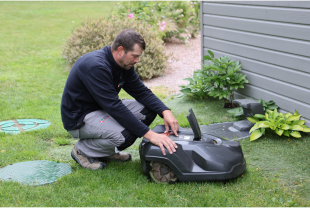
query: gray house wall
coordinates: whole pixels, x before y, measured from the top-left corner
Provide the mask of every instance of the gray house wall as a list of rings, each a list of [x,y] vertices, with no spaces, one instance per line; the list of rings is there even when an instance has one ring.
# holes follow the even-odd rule
[[[246,75],[249,82],[244,89],[238,90],[235,95],[235,98],[249,98],[264,99],[265,101],[274,100],[279,107],[281,112],[293,112],[296,110],[302,115],[302,119],[306,121],[306,125],[310,126],[310,1],[229,1],[219,1],[215,2],[201,1],[202,53],[202,57],[208,54],[207,50],[213,51],[216,58],[224,55],[228,55],[234,60],[240,60],[242,67],[242,73]]]

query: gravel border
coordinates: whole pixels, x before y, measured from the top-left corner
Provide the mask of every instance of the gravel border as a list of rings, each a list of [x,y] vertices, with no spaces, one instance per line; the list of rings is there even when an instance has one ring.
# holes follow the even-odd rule
[[[168,61],[169,65],[164,75],[160,77],[149,79],[151,80],[143,80],[144,84],[148,87],[164,86],[167,87],[171,94],[179,94],[181,89],[180,85],[184,85],[190,83],[183,79],[188,77],[192,77],[193,72],[198,69],[201,69],[201,42],[200,33],[194,38],[190,39],[188,43],[184,44],[185,43],[171,42],[165,43],[166,49],[166,54],[174,54]]]

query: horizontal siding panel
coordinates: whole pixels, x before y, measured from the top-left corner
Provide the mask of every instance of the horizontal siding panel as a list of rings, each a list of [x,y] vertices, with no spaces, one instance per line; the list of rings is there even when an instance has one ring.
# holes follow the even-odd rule
[[[259,100],[257,99],[262,99],[260,98],[256,98],[252,96],[246,96],[237,92],[236,91],[234,95],[235,99],[246,99],[253,98]],[[310,120],[308,118],[301,116],[301,118],[299,119],[304,120],[307,122],[304,124],[310,127]],[[278,112],[285,113],[289,112],[289,111],[281,109],[279,110],[278,111]],[[276,103],[279,107],[279,103],[276,102]],[[268,101],[270,100],[266,100],[265,99],[263,100]],[[294,111],[290,112],[293,113],[294,113]]]
[[[226,55],[230,56],[231,60],[240,61],[243,70],[241,71],[247,71],[262,75],[269,77],[273,77],[279,80],[296,85],[306,87],[304,88],[310,89],[310,74],[282,67],[257,61],[234,55],[218,51],[212,50],[216,58]]]
[[[242,67],[242,73],[246,75],[249,82],[244,89],[239,89],[235,95],[235,99],[252,97],[257,99],[274,100],[282,112],[293,112],[296,108],[309,127],[310,123],[310,33],[310,1],[210,1],[201,3],[202,23],[202,55],[206,55],[208,49],[213,51],[216,58],[227,54],[232,59],[241,61]]]
[[[301,8],[310,8],[310,1],[219,1],[221,2],[216,2],[219,3],[237,4],[248,5],[254,5],[267,6],[284,7]]]
[[[212,14],[225,16],[240,17],[244,18],[264,20],[273,21],[293,23],[310,25],[310,10],[293,8],[285,8],[271,7],[253,6],[237,5],[229,4],[207,3],[203,3],[203,13],[208,14]]]
[[[266,63],[271,63],[277,65],[310,73],[310,58],[307,58],[298,56],[275,51],[244,45],[239,44],[230,42],[207,37],[204,36],[203,47],[207,47],[212,50],[213,49],[217,50],[222,51],[247,58],[265,62]],[[203,54],[207,54],[207,48],[205,48]]]
[[[225,28],[235,29],[236,30],[252,32],[270,35],[290,38],[310,41],[310,25],[299,25],[288,23],[283,23],[266,21],[247,19],[229,17],[223,16],[211,15],[203,14],[203,24],[206,25],[215,26]]]
[[[238,93],[245,95],[247,97],[252,97],[258,99],[262,99],[266,101],[272,100],[275,101],[278,106],[282,109],[286,110],[290,112],[295,112],[295,108],[300,114],[306,118],[310,119],[310,105],[286,97],[266,90],[254,86],[248,85],[246,85],[244,89],[240,89],[239,88]]]
[[[204,26],[204,36],[221,39],[234,42],[260,47],[284,52],[310,57],[310,41],[302,41],[284,38],[264,35],[246,32],[228,29],[214,27],[212,26]]]
[[[277,94],[281,95],[286,96],[289,98],[306,103],[310,103],[310,90],[297,86],[276,80],[275,78],[270,78],[260,75],[249,72],[243,71],[241,72],[245,75],[246,75],[249,82],[249,85],[253,85],[260,88],[265,89]]]

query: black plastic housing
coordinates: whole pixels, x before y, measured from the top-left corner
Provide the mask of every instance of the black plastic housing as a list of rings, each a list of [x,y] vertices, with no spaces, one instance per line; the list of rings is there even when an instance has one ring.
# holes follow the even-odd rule
[[[188,118],[192,127],[194,126],[193,130],[199,132],[184,131],[181,127],[177,137],[172,134],[168,136],[178,145],[178,147],[175,153],[171,154],[166,150],[166,155],[162,154],[161,150],[158,146],[154,145],[144,138],[141,143],[139,149],[140,156],[143,173],[147,175],[151,169],[150,164],[151,161],[156,161],[164,163],[168,165],[176,175],[180,181],[200,181],[223,180],[231,179],[239,176],[246,170],[246,162],[239,142],[233,141],[228,141],[206,134],[202,134],[200,139],[196,137],[200,132],[199,126],[193,123],[198,122],[190,109],[190,114]],[[157,133],[164,133],[165,129],[165,125],[159,125],[151,129]]]

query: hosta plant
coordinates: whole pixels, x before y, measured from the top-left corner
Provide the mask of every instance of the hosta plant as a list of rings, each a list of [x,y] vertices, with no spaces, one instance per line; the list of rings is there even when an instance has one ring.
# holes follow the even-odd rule
[[[299,131],[304,132],[310,132],[310,128],[303,124],[306,122],[304,120],[300,120],[301,114],[300,116],[296,109],[294,114],[288,113],[285,114],[277,112],[276,108],[273,112],[269,110],[265,115],[260,114],[256,114],[252,117],[247,118],[250,122],[256,124],[250,129],[249,133],[251,134],[250,139],[250,141],[253,141],[259,138],[264,134],[265,134],[265,130],[274,132],[280,136],[284,135],[288,137],[292,136],[296,138],[302,137]]]
[[[268,113],[269,110],[273,111],[274,110],[278,108],[279,106],[278,107],[275,103],[275,101],[271,100],[267,102],[262,99],[258,100],[255,100],[259,102],[263,105],[264,112],[267,113]]]
[[[199,75],[199,72],[195,71],[192,78],[185,78],[184,80],[190,81],[188,85],[181,85],[179,86],[183,89],[180,90],[182,94],[181,94],[176,97],[181,98],[188,96],[186,97],[191,97],[195,99],[204,99],[208,97],[208,93],[209,93],[205,85]]]
[[[234,91],[240,88],[244,88],[244,84],[248,82],[245,75],[239,72],[241,69],[241,65],[238,60],[236,63],[234,60],[230,60],[230,56],[223,56],[217,59],[215,59],[212,51],[208,50],[209,55],[204,56],[203,61],[209,61],[208,63],[204,64],[201,70],[199,70],[201,76],[202,82],[205,84],[210,96],[215,97],[219,97],[219,99],[224,99],[225,103],[230,103],[233,108],[234,106],[232,102],[234,99]]]

